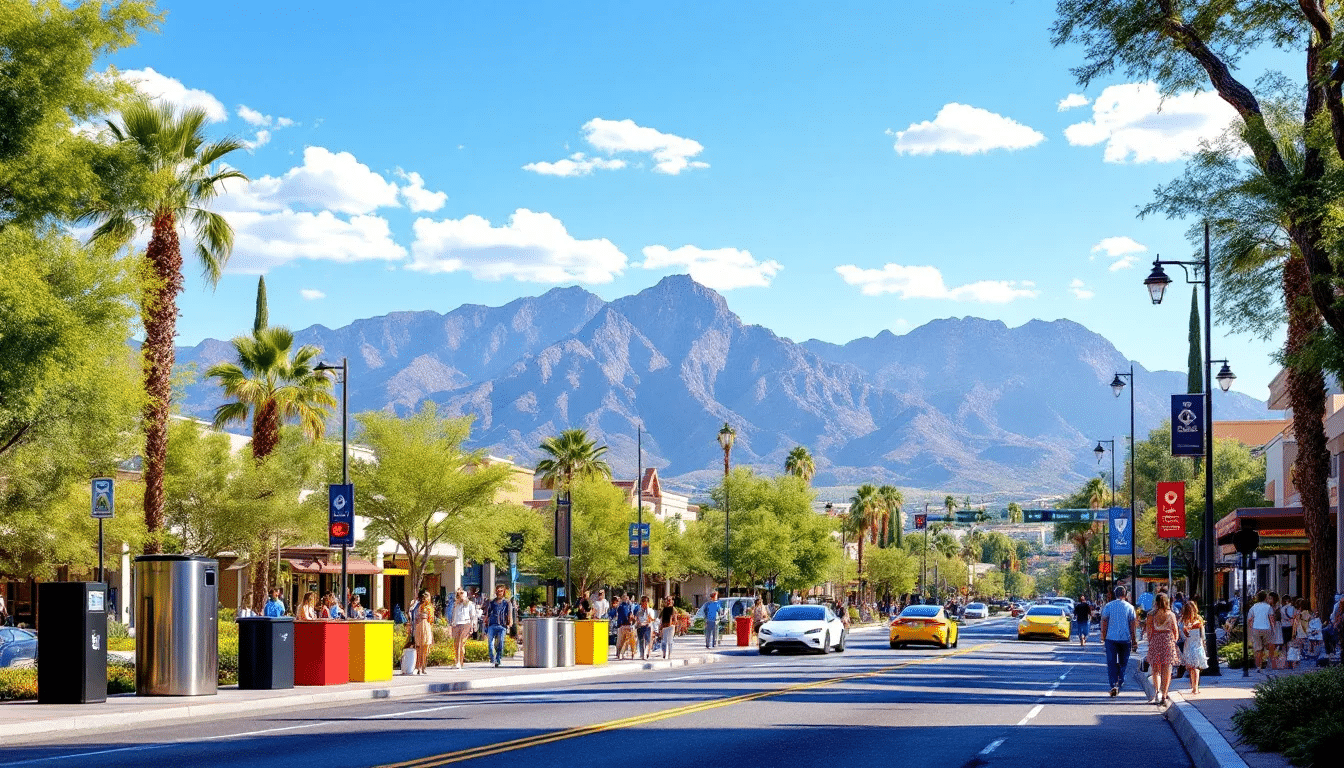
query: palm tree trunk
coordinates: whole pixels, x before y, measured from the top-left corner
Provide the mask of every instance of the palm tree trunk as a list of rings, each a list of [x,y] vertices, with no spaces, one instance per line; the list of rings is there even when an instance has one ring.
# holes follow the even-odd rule
[[[268,400],[255,411],[253,423],[253,435],[251,447],[254,460],[260,462],[272,453],[278,445],[280,433],[279,405],[273,400]]]
[[[1295,480],[1303,513],[1310,558],[1312,606],[1318,611],[1328,610],[1334,591],[1335,537],[1330,533],[1328,485],[1329,458],[1324,427],[1326,412],[1325,380],[1319,366],[1309,367],[1298,357],[1321,327],[1321,317],[1310,300],[1310,277],[1303,259],[1295,254],[1284,265],[1283,283],[1286,305],[1289,311],[1288,333],[1285,348],[1288,357],[1287,384],[1293,415],[1293,431],[1297,444],[1297,455],[1294,462]]]
[[[146,290],[142,318],[145,329],[145,340],[142,350],[147,401],[145,405],[144,506],[147,534],[143,552],[150,554],[162,552],[162,544],[159,535],[164,515],[164,479],[167,445],[167,425],[171,402],[171,376],[175,358],[176,295],[182,290],[182,255],[172,212],[162,212],[153,217],[153,233],[146,251],[146,259],[150,268],[151,281]]]
[[[250,608],[258,613],[264,608],[270,583],[270,571],[273,564],[270,559],[268,546],[261,544],[259,548],[251,554],[252,572],[252,581],[250,589]]]

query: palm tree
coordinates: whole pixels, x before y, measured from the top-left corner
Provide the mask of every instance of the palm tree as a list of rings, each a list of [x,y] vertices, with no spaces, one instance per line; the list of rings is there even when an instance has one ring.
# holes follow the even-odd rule
[[[1090,509],[1099,509],[1106,505],[1106,500],[1109,494],[1109,490],[1104,480],[1100,477],[1090,478],[1083,490],[1082,495]]]
[[[150,279],[141,305],[145,336],[142,347],[146,386],[144,473],[145,486],[146,554],[163,550],[158,534],[163,522],[164,491],[163,486],[171,392],[171,376],[175,358],[176,297],[183,287],[179,226],[188,226],[207,280],[215,285],[232,251],[233,230],[226,220],[206,207],[228,179],[247,179],[241,172],[218,164],[243,143],[230,137],[208,144],[204,136],[206,112],[196,107],[177,111],[173,105],[137,97],[124,106],[120,123],[108,122],[113,139],[132,150],[146,176],[145,183],[98,202],[81,216],[83,221],[99,222],[91,238],[126,246],[142,228],[151,232],[145,256]]]
[[[560,435],[546,438],[538,447],[549,456],[537,463],[537,471],[542,472],[542,486],[560,493],[570,491],[575,478],[611,477],[611,468],[603,458],[608,450],[607,446],[598,446],[588,436],[585,429],[576,428],[562,431]]]
[[[882,522],[882,532],[880,540],[884,546],[888,544],[893,544],[897,547],[902,546],[903,531],[902,510],[904,499],[900,490],[891,485],[883,485],[877,489],[877,494],[881,501],[885,512]]]
[[[944,500],[944,505],[946,512],[944,520],[948,522],[953,522],[955,519],[954,513],[958,506],[957,502],[953,496],[947,495]]]
[[[251,415],[253,459],[264,460],[278,445],[282,422],[297,419],[310,439],[321,440],[325,430],[325,419],[337,403],[330,391],[332,379],[313,368],[320,349],[306,344],[293,352],[294,335],[284,327],[267,327],[247,336],[236,337],[231,341],[238,356],[238,363],[220,363],[207,370],[207,378],[217,378],[226,396],[235,400],[217,407],[213,424],[218,428],[234,422],[246,423]]]
[[[858,546],[858,573],[863,574],[863,560],[864,538],[871,530],[878,514],[882,508],[882,503],[878,495],[878,488],[871,484],[863,484],[857,488],[855,494],[850,500],[850,529],[857,534]]]
[[[1010,523],[1022,523],[1024,520],[1024,515],[1021,506],[1016,502],[1010,502],[1007,507]]]
[[[800,445],[791,450],[785,460],[784,467],[785,472],[800,478],[809,485],[815,474],[815,462],[808,449]]]

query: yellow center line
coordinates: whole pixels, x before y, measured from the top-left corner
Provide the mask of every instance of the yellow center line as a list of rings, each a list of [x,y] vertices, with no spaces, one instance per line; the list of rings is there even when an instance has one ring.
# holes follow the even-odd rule
[[[381,768],[433,768],[472,759],[487,757],[503,753],[628,727],[642,725],[723,707],[851,681],[874,677],[907,667],[962,655],[991,646],[992,642],[979,646],[864,672],[731,697],[710,700],[640,715],[495,743],[386,765]]]

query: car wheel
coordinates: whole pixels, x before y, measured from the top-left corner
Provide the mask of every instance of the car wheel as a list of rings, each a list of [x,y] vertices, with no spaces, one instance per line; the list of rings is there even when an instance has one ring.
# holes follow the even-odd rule
[[[942,640],[938,642],[938,647],[942,649],[947,649],[951,647],[949,640],[950,636],[950,630],[948,634],[949,635],[945,635]]]
[[[823,639],[823,643],[820,651],[823,655],[831,652],[831,648],[830,637],[829,633],[826,633]]]
[[[768,655],[771,653],[771,649],[764,645],[760,645],[758,648],[758,655]]]
[[[835,648],[836,652],[840,652],[841,653],[845,651],[845,645],[847,637],[847,633],[842,633],[840,641]]]
[[[895,650],[900,648],[901,644],[895,641],[891,641],[889,644],[891,649]]]
[[[959,645],[959,631],[955,636],[952,643],[952,648],[957,648]]]

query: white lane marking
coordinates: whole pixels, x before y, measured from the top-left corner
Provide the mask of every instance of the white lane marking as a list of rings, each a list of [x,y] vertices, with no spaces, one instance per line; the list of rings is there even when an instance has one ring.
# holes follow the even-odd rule
[[[388,713],[366,716],[360,719],[370,720],[374,719],[391,718],[425,713],[453,709],[458,708],[463,705],[450,705],[406,711],[404,712]]]
[[[992,742],[978,753],[983,756],[991,754],[996,749],[1004,743],[1005,739],[1000,738]]]
[[[144,751],[154,749],[160,749],[172,746],[178,746],[178,742],[167,744],[145,745],[104,750],[65,755],[38,758],[0,764],[4,766],[12,766],[88,757],[135,751]]]
[[[1025,725],[1042,711],[1044,704],[1036,704],[1022,720],[1017,723],[1018,727]]]

